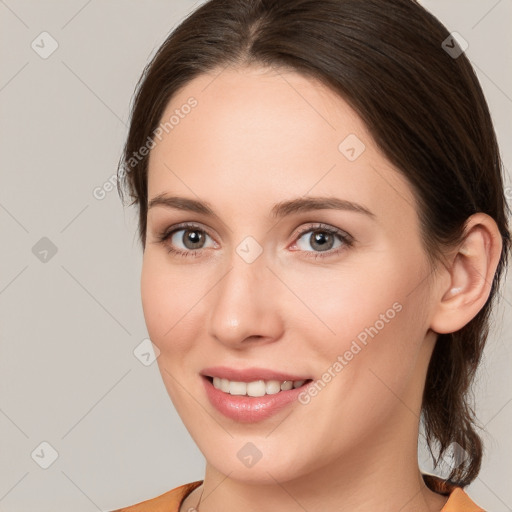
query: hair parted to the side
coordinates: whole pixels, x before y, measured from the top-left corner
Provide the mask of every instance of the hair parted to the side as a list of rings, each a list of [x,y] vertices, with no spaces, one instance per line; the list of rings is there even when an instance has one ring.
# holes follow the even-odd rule
[[[441,46],[450,34],[444,26],[414,0],[210,0],[193,12],[173,30],[144,70],[135,93],[128,136],[118,168],[118,189],[122,199],[124,187],[139,210],[139,236],[144,249],[146,240],[148,156],[140,156],[139,149],[153,139],[166,106],[175,93],[200,74],[230,66],[252,65],[292,70],[320,81],[338,93],[362,118],[382,151],[407,179],[415,192],[425,248],[434,265],[442,259],[442,249],[460,242],[467,218],[475,212],[485,212],[496,221],[503,240],[502,254],[492,285],[490,297],[476,317],[456,333],[439,335],[428,369],[422,405],[422,418],[428,445],[436,465],[451,443],[457,443],[469,456],[446,477],[463,488],[475,479],[480,469],[483,451],[475,417],[470,404],[472,382],[488,335],[490,313],[509,254],[508,208],[503,189],[502,166],[494,130],[483,92],[467,57],[452,58]]]

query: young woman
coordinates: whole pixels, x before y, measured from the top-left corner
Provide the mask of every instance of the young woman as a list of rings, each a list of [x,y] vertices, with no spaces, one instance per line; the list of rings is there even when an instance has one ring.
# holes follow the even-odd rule
[[[122,511],[285,511],[474,512],[482,510],[463,490],[479,473],[483,450],[467,395],[487,338],[488,320],[510,247],[499,151],[483,92],[457,38],[414,0],[210,0],[195,11],[172,32],[143,73],[134,101],[129,134],[118,174],[139,212],[139,232],[144,252],[141,285],[143,309],[149,333],[159,355],[157,361],[170,398],[206,460],[205,479],[184,485]],[[443,478],[420,472],[416,450],[420,436],[447,472]]]

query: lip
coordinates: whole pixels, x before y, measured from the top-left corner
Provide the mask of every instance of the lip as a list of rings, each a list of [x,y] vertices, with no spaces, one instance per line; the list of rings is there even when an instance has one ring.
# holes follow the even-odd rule
[[[268,369],[255,367],[244,369],[238,369],[221,366],[204,368],[201,372],[202,376],[225,378],[231,381],[244,382],[250,382],[258,380],[277,380],[281,381],[288,380],[296,381],[303,380],[308,380],[312,378],[309,376],[303,376],[285,373]]]
[[[305,379],[277,372],[268,373],[269,377],[264,377],[260,369],[257,374],[261,380],[310,380],[300,387],[260,397],[252,397],[240,395],[231,395],[213,387],[212,377],[226,378],[243,382],[250,382],[256,380],[254,371],[257,369],[243,370],[234,370],[226,372],[227,368],[221,369],[217,368],[212,372],[207,368],[201,373],[215,373],[215,375],[201,375],[207,397],[214,408],[228,418],[241,423],[255,423],[269,418],[283,409],[296,403],[299,394],[305,390],[307,386],[313,383],[313,379]],[[228,373],[232,378],[227,377]]]

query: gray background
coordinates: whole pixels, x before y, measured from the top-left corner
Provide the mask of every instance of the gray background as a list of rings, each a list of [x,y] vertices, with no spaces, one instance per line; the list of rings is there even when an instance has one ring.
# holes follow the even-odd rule
[[[145,366],[132,352],[147,336],[141,307],[139,285],[141,250],[137,244],[135,209],[123,208],[114,186],[109,189],[125,137],[131,94],[145,64],[171,30],[198,2],[183,0],[120,1],[76,0],[70,1],[0,0],[1,67],[0,94],[1,187],[0,191],[1,255],[0,280],[0,511],[83,511],[108,510],[153,497],[181,484],[203,478],[204,460],[173,408],[155,364]],[[495,317],[496,322],[478,375],[477,414],[486,431],[486,453],[481,474],[467,491],[478,504],[495,512],[512,510],[512,444],[509,430],[512,423],[511,349],[510,336],[512,294],[509,280]],[[426,0],[422,2],[451,30],[459,32],[469,43],[467,54],[476,68],[492,112],[506,167],[511,164],[512,68],[510,64],[512,0]],[[51,49],[51,39],[38,37],[45,30],[58,44],[57,50],[45,59],[30,46],[34,40],[39,53]],[[39,466],[51,462],[51,450],[40,443],[48,442],[59,454],[47,470]],[[96,200],[92,191],[104,186],[105,198]],[[423,469],[430,470],[424,451],[420,450]]]

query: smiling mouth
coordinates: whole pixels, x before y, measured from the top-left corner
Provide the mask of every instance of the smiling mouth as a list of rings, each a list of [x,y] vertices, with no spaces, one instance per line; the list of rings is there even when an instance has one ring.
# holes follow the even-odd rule
[[[291,381],[293,380],[257,380],[249,382],[234,381],[224,378],[205,376],[205,378],[211,382],[213,387],[229,395],[238,396],[261,397],[267,395],[273,395],[301,387],[313,380],[311,379]]]

